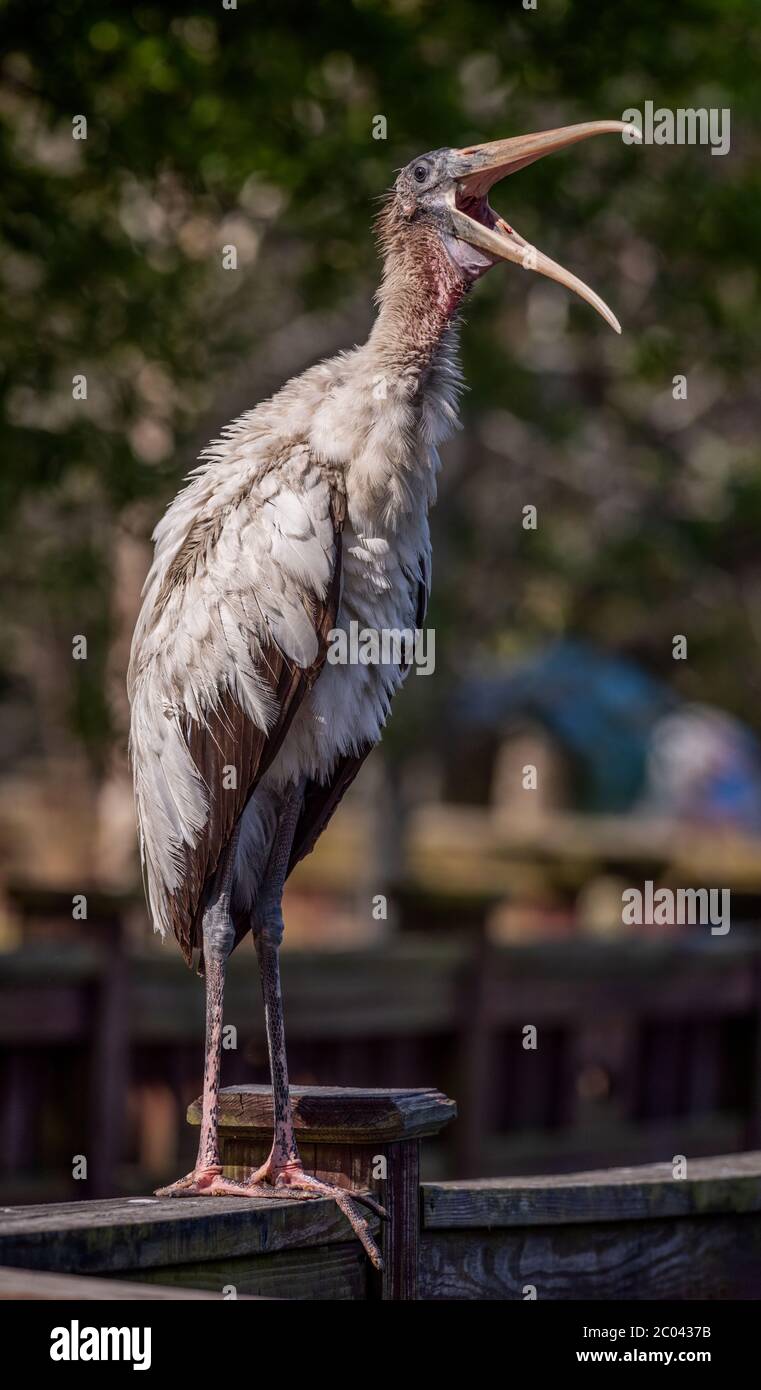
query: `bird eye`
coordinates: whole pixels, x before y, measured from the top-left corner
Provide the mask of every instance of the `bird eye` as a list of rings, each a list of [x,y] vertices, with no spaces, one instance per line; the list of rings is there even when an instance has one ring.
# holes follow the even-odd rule
[[[424,182],[428,176],[428,170],[425,165],[419,164],[413,169],[413,175],[416,181],[420,183]]]

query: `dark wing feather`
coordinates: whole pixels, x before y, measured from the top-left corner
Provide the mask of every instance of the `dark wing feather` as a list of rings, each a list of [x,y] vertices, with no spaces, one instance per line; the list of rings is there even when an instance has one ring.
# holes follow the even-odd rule
[[[325,783],[309,782],[305,790],[303,810],[298,821],[288,869],[289,875],[299,861],[312,852],[320,836],[337,809],[345,793],[353,782],[366,758],[374,745],[369,743],[355,755],[347,755],[339,760],[329,780]],[[418,628],[423,626],[427,610],[428,594],[428,579],[424,576],[418,583],[416,621]]]
[[[336,541],[336,558],[331,581],[324,600],[313,599],[313,617],[318,639],[318,656],[310,668],[299,668],[287,659],[273,642],[263,650],[256,666],[269,687],[277,713],[275,722],[266,734],[255,726],[227,691],[204,726],[188,717],[183,732],[191,757],[206,786],[209,799],[208,819],[196,846],[183,845],[179,886],[167,901],[169,920],[187,963],[191,965],[193,952],[201,946],[201,919],[208,888],[235,827],[259,781],[276,756],[299,706],[321,671],[328,650],[328,634],[335,625],[340,598],[341,578],[341,534],[345,517],[345,499],[337,493],[332,498],[331,511]],[[234,767],[236,786],[227,787],[224,769]],[[249,926],[236,923],[236,944]]]
[[[313,781],[308,782],[304,795],[304,804],[296,829],[288,870],[289,875],[299,861],[311,853],[324,829],[330,820],[373,746],[368,743],[359,754],[345,756],[339,760],[329,781],[323,784]]]

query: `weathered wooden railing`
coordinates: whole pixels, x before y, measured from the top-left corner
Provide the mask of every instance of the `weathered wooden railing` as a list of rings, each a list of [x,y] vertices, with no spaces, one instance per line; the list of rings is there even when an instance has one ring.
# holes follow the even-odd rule
[[[185,1297],[191,1290],[219,1298],[492,1300],[501,1299],[736,1299],[761,1297],[761,1152],[687,1161],[685,1176],[675,1177],[671,1163],[574,1175],[418,1184],[418,1156],[421,1137],[434,1133],[454,1115],[454,1104],[435,1091],[337,1091],[308,1087],[294,1093],[297,1126],[305,1161],[338,1183],[368,1186],[380,1196],[391,1216],[379,1231],[387,1266],[379,1281],[334,1202],[260,1199],[123,1199],[3,1209],[0,1223],[0,1298],[128,1298],[127,1280],[135,1283],[135,1297]],[[263,1154],[271,1121],[271,1103],[264,1087],[245,1087],[226,1090],[220,1112],[226,1172],[238,1175]]]
[[[409,1086],[423,1078],[461,1096],[461,1120],[429,1152],[429,1172],[440,1176],[541,1172],[548,1166],[571,1168],[652,1161],[673,1151],[706,1154],[761,1146],[761,941],[734,931],[727,939],[543,942],[523,947],[478,947],[465,941],[403,938],[369,950],[284,952],[291,1076],[298,1080]],[[115,951],[105,916],[84,942],[36,945],[0,956],[0,1180],[5,1200],[77,1196],[81,1189],[71,1178],[69,1135],[89,1159],[88,1196],[140,1189],[152,1164],[156,1180],[170,1180],[175,1129],[197,1084],[204,992],[173,951],[139,956]],[[230,964],[225,1017],[238,1027],[238,1049],[225,1052],[225,1077],[231,1083],[268,1076],[264,1030],[249,951],[239,951]],[[168,1117],[163,1167],[157,1168],[152,1105],[158,1096]],[[524,1048],[523,1028],[535,1024],[541,1041],[535,1052]],[[150,1130],[150,1164],[138,1148]]]
[[[389,1216],[380,1233],[384,1265],[379,1291],[384,1299],[413,1299],[417,1297],[420,1172],[420,1141],[437,1133],[456,1116],[456,1104],[434,1089],[383,1089],[292,1087],[291,1092],[296,1133],[304,1163],[310,1171],[333,1184],[376,1191]],[[219,1118],[222,1163],[231,1176],[239,1178],[265,1161],[272,1141],[273,1125],[272,1093],[269,1087],[251,1085],[222,1091]],[[187,1115],[192,1124],[200,1123],[200,1102],[195,1101]]]

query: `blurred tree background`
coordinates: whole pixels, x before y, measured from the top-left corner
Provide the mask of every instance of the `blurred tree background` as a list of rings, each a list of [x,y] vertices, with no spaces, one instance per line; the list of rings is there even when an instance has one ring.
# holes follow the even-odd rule
[[[152,526],[204,443],[223,423],[317,359],[366,336],[378,272],[371,222],[395,169],[422,151],[658,106],[731,108],[731,152],[716,158],[707,146],[629,146],[608,137],[541,162],[498,188],[494,204],[524,235],[600,290],[623,322],[621,339],[560,288],[512,269],[495,270],[468,301],[463,335],[464,431],[446,451],[440,503],[434,518],[437,679],[408,683],[391,738],[408,742],[457,669],[479,669],[561,633],[577,633],[631,654],[691,697],[717,702],[759,726],[761,587],[758,339],[761,164],[757,118],[761,31],[756,0],[642,0],[635,6],[541,0],[533,10],[516,0],[335,0],[128,4],[4,3],[0,149],[2,200],[2,625],[0,693],[4,709],[1,770],[76,762],[97,793],[124,759],[126,654]],[[673,634],[688,636],[689,660],[672,661]],[[72,637],[87,636],[88,660],[72,661]],[[538,507],[538,530],[522,529],[522,507]],[[238,270],[223,268],[223,246],[237,246]],[[671,395],[676,374],[687,376],[687,400]],[[72,121],[87,117],[87,140],[74,140]],[[87,400],[72,396],[77,374],[87,377]],[[373,138],[377,115],[387,118],[387,139]]]

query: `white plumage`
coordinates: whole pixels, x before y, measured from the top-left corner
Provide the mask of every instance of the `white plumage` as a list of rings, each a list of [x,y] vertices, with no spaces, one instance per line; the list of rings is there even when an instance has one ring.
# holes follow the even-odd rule
[[[209,789],[189,757],[184,731],[186,717],[201,725],[227,689],[256,726],[268,732],[275,716],[271,690],[262,679],[258,660],[269,637],[297,667],[308,668],[318,657],[318,640],[310,607],[312,595],[324,600],[336,560],[329,477],[346,494],[341,597],[335,627],[398,630],[417,626],[420,590],[431,571],[427,510],[434,498],[439,461],[436,446],[455,424],[454,331],[449,329],[425,369],[425,392],[416,400],[421,378],[407,360],[396,371],[377,330],[366,345],[321,364],[227,427],[220,439],[204,451],[203,460],[155,530],[155,554],[134,639],[129,679],[132,714],[131,745],[143,861],[154,926],[163,933],[169,925],[166,902],[176,888],[180,847],[197,843],[208,818]],[[251,907],[268,840],[260,821],[271,827],[270,790],[302,777],[325,782],[342,754],[358,755],[379,740],[391,700],[405,673],[394,664],[325,666],[294,717],[287,739],[248,803],[236,861],[237,900]],[[166,593],[167,577],[184,550],[192,552]]]

